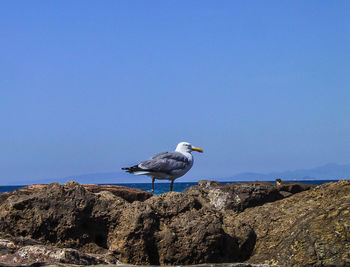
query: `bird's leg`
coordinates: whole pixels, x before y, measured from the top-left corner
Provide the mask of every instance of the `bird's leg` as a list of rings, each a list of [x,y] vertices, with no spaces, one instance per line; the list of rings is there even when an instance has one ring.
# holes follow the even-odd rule
[[[154,187],[155,177],[152,177],[152,194],[154,191]]]
[[[173,190],[173,186],[174,180],[171,180],[170,188],[170,192],[174,191]]]

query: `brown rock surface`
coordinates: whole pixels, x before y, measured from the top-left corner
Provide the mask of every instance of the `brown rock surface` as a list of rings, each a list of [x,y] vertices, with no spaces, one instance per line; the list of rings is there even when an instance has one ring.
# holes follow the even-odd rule
[[[100,185],[90,184],[87,184],[83,185],[85,189],[91,192],[96,193],[103,191],[107,191],[112,193],[116,196],[120,197],[129,202],[139,201],[143,201],[153,196],[153,194],[139,189],[134,188],[130,188],[122,186],[114,185]]]
[[[286,185],[281,186],[268,182],[257,181],[255,182],[240,182],[223,185],[219,182],[202,180],[203,181],[199,181],[198,186],[193,186],[185,190],[185,193],[194,196],[200,200],[203,205],[209,206],[219,211],[230,210],[240,212],[247,208],[261,205],[268,202],[271,202],[282,199],[293,194],[310,189],[312,185],[293,183],[289,183]]]
[[[108,264],[114,264],[118,262],[110,254],[90,254],[81,252],[75,249],[67,248],[58,248],[41,244],[37,241],[26,238],[12,238],[8,239],[0,239],[0,266],[40,266],[59,263],[66,264],[85,265]]]
[[[245,224],[254,229],[257,239],[253,252],[248,261],[252,263],[256,263],[279,264],[289,266],[350,266],[350,180],[345,180],[335,183],[328,183],[279,201],[271,203],[267,203],[262,206],[247,209],[242,213],[237,214],[227,213],[224,218],[224,224],[234,229],[239,225]]]
[[[114,218],[128,202],[121,198],[107,191],[102,191],[95,194],[88,191],[82,186],[74,182],[69,182],[63,185],[55,183],[40,187],[35,187],[33,191],[29,194],[25,191],[21,190],[16,191],[0,204],[0,232],[6,234],[16,237],[21,236],[27,237],[38,240],[44,244],[52,244],[64,248],[78,248],[83,251],[94,253],[103,253],[108,249],[107,244],[107,239],[111,224],[114,222]]]
[[[274,184],[264,182],[240,183],[224,186],[216,182],[201,181],[199,185],[188,189],[183,193],[170,192],[148,198],[146,194],[130,193],[121,193],[122,188],[106,186],[81,185],[74,182],[27,187],[10,193],[0,194],[0,245],[0,263],[10,263],[12,257],[19,257],[18,252],[28,256],[27,260],[35,258],[35,252],[45,251],[46,258],[40,260],[47,263],[62,262],[77,264],[94,264],[120,261],[131,264],[190,264],[247,261],[249,263],[260,263],[279,264],[288,266],[299,265],[334,265],[349,264],[350,181],[344,181],[322,185],[284,199],[295,191],[292,184],[282,190]],[[52,255],[67,255],[60,259]]]
[[[285,181],[281,181],[277,184],[277,188],[281,193],[281,191],[288,192],[293,194],[308,190],[311,188],[315,187],[315,185],[312,185],[304,183],[298,183]]]
[[[93,193],[98,193],[104,191],[110,192],[114,195],[120,197],[129,202],[139,201],[143,201],[153,196],[153,194],[139,189],[116,185],[108,185],[86,184],[81,184],[85,189]],[[35,191],[39,191],[39,190],[47,187],[47,184],[36,184],[32,185],[26,186],[14,191],[18,194],[23,195],[27,195],[31,194]],[[9,196],[13,195],[13,192],[6,192],[1,194],[0,195],[0,203],[8,198]]]
[[[227,262],[238,260],[239,250],[238,242],[223,230],[222,225],[221,215],[212,210],[204,209],[201,205],[194,197],[180,193],[170,192],[169,193],[153,197],[144,202],[135,202],[129,208],[124,209],[114,230],[109,236],[109,249],[115,253],[122,262],[131,262],[135,264],[187,264],[213,262]],[[242,239],[250,237],[242,235]]]

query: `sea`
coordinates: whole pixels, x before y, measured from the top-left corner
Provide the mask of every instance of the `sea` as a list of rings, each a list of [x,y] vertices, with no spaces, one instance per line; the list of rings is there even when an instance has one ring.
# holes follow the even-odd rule
[[[140,189],[142,190],[151,192],[151,183],[124,183],[122,184],[110,184],[113,185],[117,185],[134,188]],[[180,192],[191,186],[198,185],[198,183],[196,182],[175,182],[174,184],[173,191]],[[154,194],[161,194],[169,191],[170,185],[170,183],[166,183],[162,182],[160,183],[155,183],[154,188]],[[293,180],[287,182],[293,182],[304,183],[308,184],[319,185],[330,182],[335,182],[340,180]],[[0,186],[0,193],[9,192],[16,190],[22,187],[27,186],[25,185],[11,185],[7,186]],[[240,181],[228,181],[219,183],[224,184],[239,182]],[[274,181],[268,181],[274,183],[276,182]],[[248,181],[243,181],[246,182]]]

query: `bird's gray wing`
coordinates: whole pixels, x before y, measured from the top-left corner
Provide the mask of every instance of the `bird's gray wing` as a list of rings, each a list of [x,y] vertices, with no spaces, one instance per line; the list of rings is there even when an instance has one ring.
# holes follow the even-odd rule
[[[179,170],[184,169],[188,166],[189,162],[187,157],[185,157],[182,153],[176,152],[164,152],[158,154],[154,156],[150,159],[146,161],[140,163],[138,166],[144,170],[150,171],[153,172],[170,173],[175,170]]]

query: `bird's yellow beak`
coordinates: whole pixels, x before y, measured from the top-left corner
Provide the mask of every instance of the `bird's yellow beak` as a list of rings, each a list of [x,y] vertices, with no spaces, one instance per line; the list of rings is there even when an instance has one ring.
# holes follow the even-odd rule
[[[202,153],[203,153],[203,150],[201,148],[197,147],[192,147],[192,150],[195,151]]]

